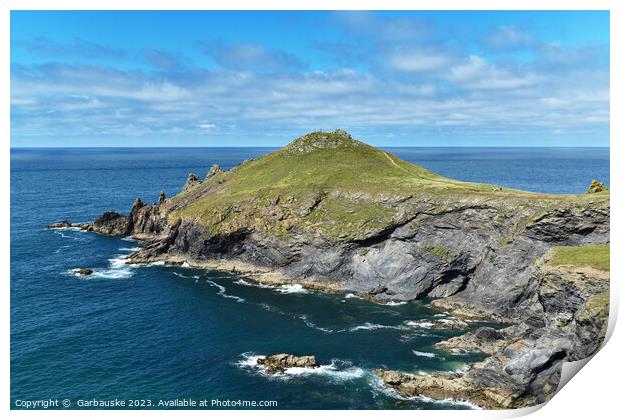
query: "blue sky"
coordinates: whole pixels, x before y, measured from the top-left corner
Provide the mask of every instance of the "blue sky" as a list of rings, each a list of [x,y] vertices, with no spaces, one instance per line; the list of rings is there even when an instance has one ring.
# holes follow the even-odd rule
[[[609,146],[609,12],[445,12],[281,12],[15,11],[11,13],[11,146],[279,146],[308,131],[341,127],[360,139],[379,146]]]

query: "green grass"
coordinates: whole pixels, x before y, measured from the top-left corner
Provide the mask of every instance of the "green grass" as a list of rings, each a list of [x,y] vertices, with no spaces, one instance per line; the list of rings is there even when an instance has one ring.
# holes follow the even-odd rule
[[[556,247],[552,249],[549,264],[553,266],[559,266],[564,265],[581,267],[585,266],[594,268],[599,270],[610,271],[610,245],[596,245],[590,246],[572,247],[568,246]]]
[[[425,251],[426,251],[446,261],[450,261],[458,255],[455,251],[451,250],[448,248],[441,245],[431,246],[429,245],[424,247]]]
[[[377,231],[393,222],[394,207],[384,203],[396,200],[425,200],[432,197],[440,210],[442,203],[462,199],[469,202],[493,200],[517,200],[524,209],[552,206],[566,200],[581,200],[580,196],[552,196],[507,189],[495,192],[492,185],[463,182],[443,177],[414,164],[402,160],[386,152],[352,139],[342,132],[314,132],[298,138],[286,147],[257,159],[246,162],[227,172],[218,174],[191,190],[180,194],[171,200],[177,205],[170,218],[190,218],[201,221],[215,232],[228,232],[244,227],[265,231],[284,238],[293,226],[310,228],[330,238],[348,238],[363,237],[365,232]]]

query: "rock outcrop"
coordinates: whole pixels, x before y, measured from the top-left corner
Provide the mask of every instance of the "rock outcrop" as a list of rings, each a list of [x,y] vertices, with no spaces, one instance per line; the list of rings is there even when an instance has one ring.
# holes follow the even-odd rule
[[[270,374],[281,373],[286,371],[286,369],[293,368],[316,368],[320,366],[315,361],[315,356],[295,356],[290,354],[282,353],[278,354],[272,355],[257,359],[257,365],[264,367],[266,372]]]
[[[221,168],[219,164],[214,164],[210,169],[205,179],[205,181],[209,179],[217,174],[222,172]]]
[[[596,180],[592,180],[591,184],[586,192],[590,194],[593,193],[597,193],[601,192],[608,191],[604,184]]]
[[[201,184],[202,181],[200,179],[196,174],[192,173],[190,173],[183,188],[183,191],[188,191],[192,189]]]
[[[63,220],[63,221],[52,223],[48,225],[48,229],[61,229],[70,227],[73,225],[67,220]]]
[[[92,274],[93,272],[94,271],[90,268],[79,268],[72,270],[74,274],[76,274],[84,276],[88,276]]]

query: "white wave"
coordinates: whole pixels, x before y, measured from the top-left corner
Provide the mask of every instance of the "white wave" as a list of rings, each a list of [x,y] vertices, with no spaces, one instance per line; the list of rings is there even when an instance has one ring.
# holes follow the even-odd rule
[[[61,231],[83,232],[85,231],[75,226],[71,226],[69,227],[65,227],[51,228],[52,230],[56,232],[61,233]]]
[[[77,273],[75,268],[67,273],[73,275],[83,278],[87,277],[90,278],[115,279],[123,279],[130,278],[133,274],[132,267],[126,264],[126,255],[121,255],[114,258],[109,259],[109,268],[100,270],[101,269],[94,269],[92,274],[87,276]]]
[[[347,367],[338,366],[341,362],[333,359],[329,365],[324,365],[314,368],[289,368],[285,370],[284,374],[294,376],[307,376],[312,375],[321,376],[325,376],[334,381],[339,382],[343,382],[363,377],[366,373],[364,369],[355,366]]]
[[[121,240],[131,242],[138,242],[138,240],[130,236],[125,236],[127,237],[120,238]]]
[[[118,249],[120,250],[118,251],[130,252],[134,252],[140,250],[140,247],[122,247]]]
[[[61,252],[65,249],[72,247],[68,245],[64,245],[60,247],[55,251],[54,250],[54,254],[57,254]]]
[[[186,261],[180,266],[183,268],[191,268],[190,264]]]
[[[364,324],[340,331],[348,331],[353,332],[361,330],[367,330],[388,329],[393,329],[400,330],[405,329],[405,327],[401,325],[388,325],[376,324],[368,322],[364,323]]]
[[[380,303],[380,305],[391,306],[398,306],[407,304],[409,302],[403,301],[390,301],[386,302]]]
[[[315,324],[308,320],[307,315],[302,315],[298,317],[303,321],[305,325],[311,328],[321,331],[329,333],[333,333],[333,330],[327,328],[321,327]]]
[[[423,352],[412,349],[413,355],[414,353],[417,357],[418,356],[429,358],[435,358],[436,356],[434,353],[430,352]]]
[[[68,230],[71,228],[58,228],[60,229],[55,229],[54,232],[55,233],[59,235],[63,238],[77,240],[79,239],[75,237],[63,234],[64,233],[60,230]]]
[[[287,284],[276,287],[276,290],[284,294],[292,294],[296,293],[303,294],[310,292],[307,289],[303,288],[303,286],[299,284]]]
[[[186,279],[198,279],[201,277],[197,276],[199,275],[187,276],[180,273],[174,272],[172,273],[178,277]]]
[[[364,369],[353,366],[348,362],[341,361],[337,359],[332,359],[329,365],[323,365],[313,368],[294,367],[285,369],[284,371],[273,374],[269,374],[263,366],[257,364],[258,359],[267,357],[263,355],[258,355],[252,352],[242,353],[240,360],[235,364],[242,369],[250,369],[266,377],[283,380],[287,380],[294,377],[323,376],[334,382],[343,382],[363,377],[367,373]]]
[[[482,409],[478,405],[466,400],[457,400],[450,398],[440,400],[436,400],[422,395],[408,398],[407,399],[415,401],[420,401],[430,403],[434,403],[443,405],[447,405],[454,406],[454,405],[461,406],[465,406],[472,409]]]
[[[352,293],[348,293],[345,295],[345,299],[362,299],[362,298]]]
[[[434,322],[424,321],[406,321],[405,324],[406,325],[410,327],[414,327],[430,329],[434,326]]]
[[[237,296],[231,295],[226,294],[226,287],[222,286],[217,283],[207,279],[207,283],[219,289],[218,293],[217,294],[223,297],[235,300],[241,303],[246,301],[242,298]]]
[[[242,279],[237,279],[239,280],[234,281],[234,283],[245,286],[251,287],[255,287],[269,289],[276,289],[276,286],[269,285],[261,283],[250,282]]]

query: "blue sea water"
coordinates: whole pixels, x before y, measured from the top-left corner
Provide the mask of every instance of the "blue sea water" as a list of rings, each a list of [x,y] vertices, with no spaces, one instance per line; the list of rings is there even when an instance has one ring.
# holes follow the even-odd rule
[[[380,305],[343,295],[324,295],[297,288],[264,288],[248,285],[232,273],[159,266],[137,267],[123,265],[121,258],[140,243],[71,230],[46,230],[46,224],[59,220],[88,221],[108,210],[128,211],[136,195],[153,202],[162,188],[169,196],[179,192],[190,170],[203,177],[213,162],[227,169],[245,160],[266,153],[271,149],[11,149],[11,407],[17,408],[16,400],[69,399],[75,409],[79,400],[149,400],[155,409],[161,399],[278,401],[278,408],[300,409],[331,408],[399,408],[416,409],[469,408],[466,404],[401,399],[382,388],[372,370],[377,367],[415,371],[453,370],[480,359],[481,355],[458,356],[434,349],[432,344],[461,332],[425,328],[425,322],[444,317],[420,301],[397,306]],[[392,153],[449,177],[547,193],[582,193],[593,178],[609,183],[609,149],[393,148]],[[324,368],[267,378],[251,365],[253,357],[280,352],[315,355]],[[77,267],[92,267],[96,272],[88,278],[74,276],[70,270]]]

